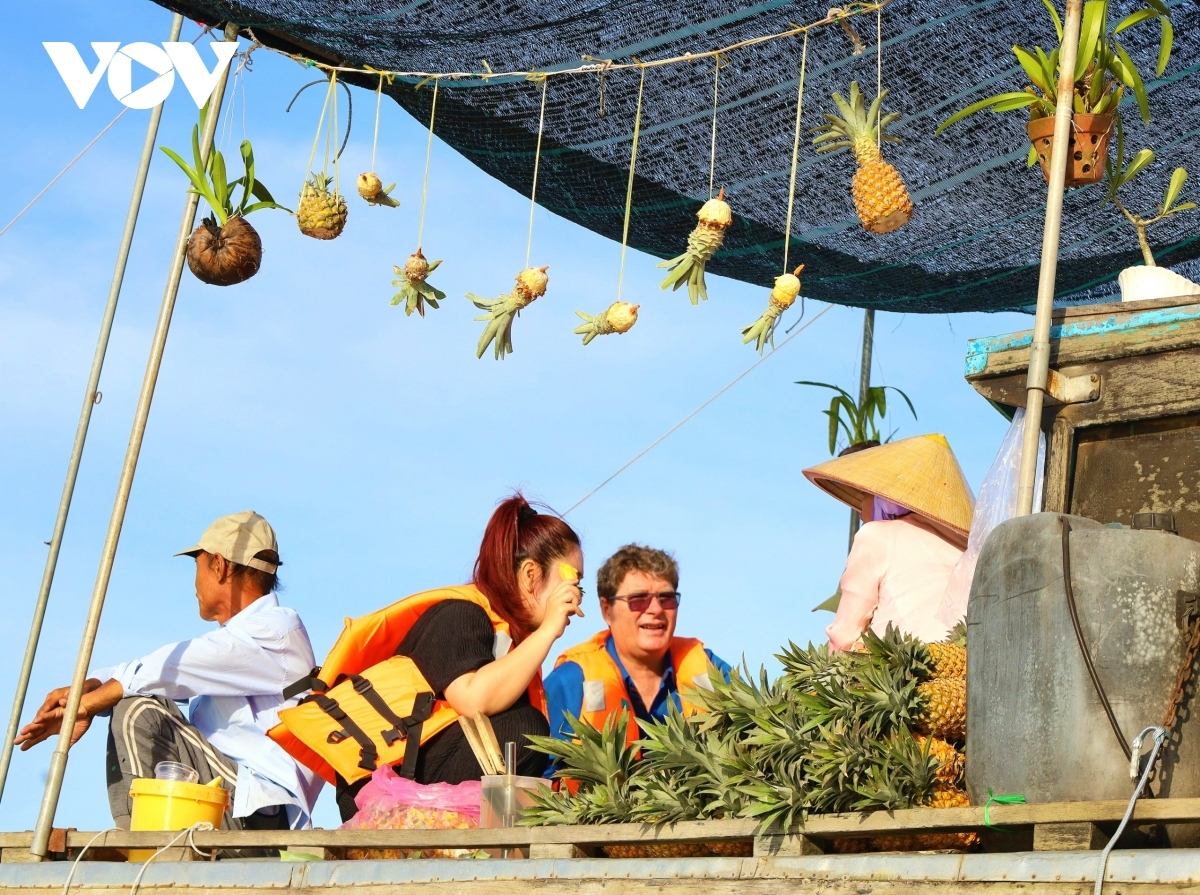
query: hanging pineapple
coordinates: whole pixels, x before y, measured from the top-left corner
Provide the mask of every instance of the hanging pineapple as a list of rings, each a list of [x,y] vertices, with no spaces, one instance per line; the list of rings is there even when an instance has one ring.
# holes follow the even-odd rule
[[[314,172],[306,183],[301,193],[297,214],[298,225],[302,233],[313,238],[325,240],[333,239],[340,235],[344,229],[347,217],[347,208],[345,199],[336,188],[330,189],[332,178],[324,173]]]
[[[887,95],[886,89],[878,95],[868,109],[857,82],[851,81],[849,103],[838,93],[833,94],[833,99],[843,117],[825,113],[826,122],[813,141],[820,153],[852,148],[859,166],[852,181],[852,193],[857,213],[865,230],[879,235],[891,232],[909,222],[913,212],[913,205],[901,176],[893,166],[881,158],[880,142],[900,143],[900,138],[886,134],[887,127],[899,119],[899,114],[892,112],[880,117],[881,102]]]
[[[435,270],[442,262],[438,260],[431,263],[425,258],[419,246],[417,251],[408,258],[404,267],[394,266],[393,269],[398,278],[391,283],[401,288],[391,301],[393,306],[405,303],[405,316],[410,316],[415,310],[422,318],[425,313],[425,303],[437,310],[439,301],[445,298],[445,294],[426,282],[427,276]]]
[[[535,300],[545,294],[548,284],[547,265],[540,268],[526,268],[517,275],[515,289],[495,299],[485,299],[468,292],[467,297],[480,309],[488,313],[473,319],[488,322],[477,346],[477,358],[481,358],[490,343],[494,343],[494,359],[500,360],[513,351],[511,336],[512,322],[519,312]]]
[[[773,335],[779,319],[786,310],[790,308],[799,295],[801,289],[800,274],[806,265],[800,264],[792,274],[785,273],[776,278],[775,284],[770,293],[767,310],[752,324],[742,330],[744,345],[756,339],[756,349],[761,355],[768,341],[774,348]]]
[[[379,177],[375,172],[366,172],[359,175],[357,179],[357,193],[370,204],[388,207],[398,207],[401,203],[389,195],[395,187],[395,182],[384,188]]]
[[[614,333],[622,334],[628,332],[637,321],[639,305],[633,305],[626,302],[618,301],[613,303],[601,314],[593,316],[577,310],[576,314],[586,322],[574,330],[575,334],[583,335],[583,344],[587,346],[596,336]]]
[[[726,232],[732,221],[731,207],[724,201],[724,186],[718,196],[705,202],[697,214],[699,222],[689,236],[687,250],[676,258],[661,262],[657,266],[661,268],[670,268],[670,272],[661,284],[661,288],[676,290],[686,282],[691,303],[697,306],[699,299],[708,300],[704,276],[706,264],[721,246]]]

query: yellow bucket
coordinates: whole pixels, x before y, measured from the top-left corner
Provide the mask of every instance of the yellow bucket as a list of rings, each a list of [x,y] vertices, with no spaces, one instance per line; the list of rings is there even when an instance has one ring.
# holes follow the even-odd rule
[[[216,829],[220,829],[223,815],[229,803],[229,792],[220,786],[206,786],[178,781],[138,778],[132,782],[130,792],[133,803],[131,823],[131,831],[180,831],[200,822],[208,822]],[[154,853],[155,849],[130,849],[129,861],[147,861]]]

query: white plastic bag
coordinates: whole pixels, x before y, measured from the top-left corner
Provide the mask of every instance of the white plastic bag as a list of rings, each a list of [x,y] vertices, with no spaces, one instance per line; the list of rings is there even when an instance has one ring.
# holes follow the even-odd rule
[[[954,567],[936,618],[951,628],[965,617],[975,568],[986,539],[995,527],[1016,515],[1025,409],[1019,407],[979,491],[974,510],[967,548]],[[1042,433],[1039,437],[1039,448],[1033,505],[1035,513],[1041,509],[1045,454],[1045,437]]]

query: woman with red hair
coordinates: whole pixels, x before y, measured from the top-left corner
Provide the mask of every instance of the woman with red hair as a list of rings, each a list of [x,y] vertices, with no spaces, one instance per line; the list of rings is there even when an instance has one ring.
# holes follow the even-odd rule
[[[556,640],[563,634],[572,615],[582,616],[578,583],[584,572],[579,536],[558,515],[538,512],[519,492],[501,502],[487,523],[470,584],[408,599],[426,599],[430,602],[403,636],[394,654],[410,658],[439,702],[472,719],[479,712],[489,717],[499,742],[517,742],[517,774],[541,777],[548,758],[527,748],[527,735],[549,735],[540,669]],[[452,723],[421,743],[416,760],[415,781],[456,783],[481,777],[482,771],[459,724]],[[353,797],[369,777],[348,785],[339,775],[336,798],[344,821],[356,812]],[[564,577],[564,565],[575,571],[574,579]]]

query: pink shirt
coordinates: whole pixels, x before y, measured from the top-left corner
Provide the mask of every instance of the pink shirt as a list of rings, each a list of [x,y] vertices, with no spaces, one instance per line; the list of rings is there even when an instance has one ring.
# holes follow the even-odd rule
[[[825,629],[833,649],[846,649],[855,643],[869,624],[873,631],[882,636],[889,624],[927,642],[936,642],[947,637],[950,628],[935,617],[953,569],[963,551],[940,536],[928,522],[914,514],[899,519],[865,523],[857,534],[840,583],[842,595],[834,622]]]

